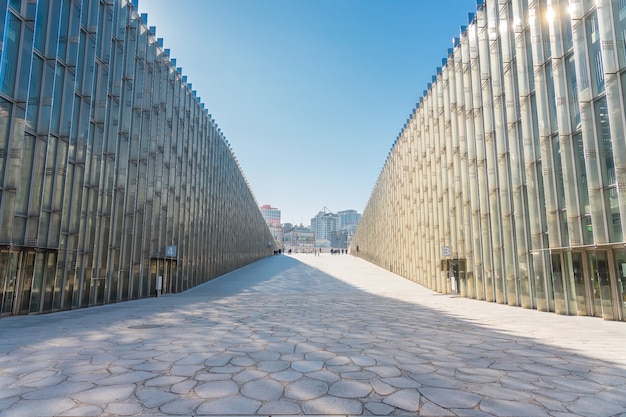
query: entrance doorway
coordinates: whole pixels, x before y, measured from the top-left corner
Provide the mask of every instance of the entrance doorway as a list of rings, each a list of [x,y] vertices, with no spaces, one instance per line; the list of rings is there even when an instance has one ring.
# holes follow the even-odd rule
[[[0,250],[0,315],[4,316],[9,315],[28,314],[29,310],[35,261],[35,251],[30,251],[26,252],[22,251]]]
[[[626,320],[626,250],[619,249],[614,251],[616,278],[616,282],[619,312],[619,318],[622,320]]]
[[[453,259],[441,259],[442,273],[445,277],[444,282],[448,282],[448,290],[453,294],[459,294],[465,297],[468,296],[467,292],[468,292],[466,268],[466,259],[455,258]]]
[[[17,279],[19,271],[19,266],[21,254],[17,252],[2,251],[0,254],[0,315],[7,315],[14,314],[17,292]]]
[[[593,315],[609,320],[615,319],[612,304],[611,296],[610,273],[607,251],[598,250],[594,252],[589,252],[588,257],[589,277],[591,281],[591,286]]]
[[[164,258],[152,258],[150,265],[150,288],[154,288],[151,295],[156,295],[157,286],[160,276],[162,285],[161,289],[161,293],[168,293],[177,292],[178,290],[176,283],[176,276],[177,260]]]

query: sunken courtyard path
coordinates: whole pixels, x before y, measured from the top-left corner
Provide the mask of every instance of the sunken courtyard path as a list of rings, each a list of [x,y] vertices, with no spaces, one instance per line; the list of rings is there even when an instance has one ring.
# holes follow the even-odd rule
[[[269,257],[183,293],[39,316],[4,317],[0,319],[0,416],[99,416],[138,415],[195,416],[304,415],[545,416],[626,416],[626,323],[583,317],[569,317],[444,295],[440,295],[357,258],[346,255],[301,255]]]

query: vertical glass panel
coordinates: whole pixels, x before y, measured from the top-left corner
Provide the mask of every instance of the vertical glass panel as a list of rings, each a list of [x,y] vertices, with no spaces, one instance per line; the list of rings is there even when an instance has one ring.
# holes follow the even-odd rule
[[[48,26],[48,14],[49,4],[50,0],[39,0],[37,10],[37,17],[35,27],[35,36],[34,47],[43,54],[45,52],[46,34]]]
[[[4,178],[5,166],[7,157],[9,134],[9,129],[11,117],[11,104],[1,98],[0,99],[0,185],[4,185]]]
[[[31,293],[33,281],[35,254],[34,252],[24,252],[23,256],[21,272],[19,277],[20,281],[19,292],[16,298],[18,301],[18,305],[15,311],[16,314],[28,314],[31,300]]]
[[[30,83],[30,87],[28,105],[26,114],[27,124],[27,128],[30,130],[37,131],[37,122],[41,100],[41,84],[43,73],[43,60],[36,55],[33,55]]]
[[[555,177],[557,200],[557,206],[560,210],[565,208],[565,197],[563,176],[561,149],[558,135],[553,135],[552,140],[553,162]]]
[[[532,45],[530,30],[524,30],[525,41],[527,56],[527,64],[529,69],[533,68],[534,62],[532,56],[532,48],[528,46]],[[529,84],[529,91],[535,91],[535,78],[533,72],[529,70],[528,82]]]
[[[62,95],[63,101],[61,112],[59,130],[59,134],[64,137],[68,137],[70,135],[72,120],[72,112],[74,93],[75,76],[65,68],[65,75]]]
[[[602,317],[602,304],[600,286],[598,276],[598,267],[597,262],[596,253],[589,253],[588,256],[589,277],[591,285],[592,300],[591,298],[593,315],[598,317]]]
[[[544,311],[549,311],[548,307],[548,303],[547,296],[549,296],[547,291],[545,277],[545,271],[543,261],[543,254],[536,252],[532,254],[533,261],[534,281],[534,293],[536,305],[539,310]]]
[[[543,43],[544,55],[545,60],[548,60],[552,55],[550,39],[549,24],[548,19],[541,19],[541,29],[542,35],[541,33]],[[547,12],[546,7],[543,2],[540,2],[541,12],[541,16],[546,16]]]
[[[21,54],[20,62],[18,65],[18,79],[16,95],[16,100],[20,102],[26,102],[28,99],[31,63],[33,54],[32,48],[34,35],[32,26],[27,24],[22,26],[22,30],[20,42],[21,49],[20,56]]]
[[[626,1],[622,0],[617,1],[612,2],[614,9],[614,14],[616,38],[618,43],[616,47],[618,54],[619,64],[620,68],[626,67]]]
[[[585,278],[583,262],[583,257],[581,253],[575,252],[571,254],[571,265],[574,284],[575,297],[576,301],[577,315],[588,315],[590,306],[588,304],[590,301],[587,295],[587,287],[585,282]]]
[[[88,95],[92,95],[92,90],[95,77],[94,77],[96,69],[95,56],[96,45],[94,35],[87,35],[86,40],[85,51],[86,55],[84,73],[84,82],[83,86]]]
[[[20,253],[8,253],[8,259],[6,263],[5,277],[3,285],[3,298],[0,302],[2,303],[0,314],[9,314],[13,312],[13,304],[15,299],[15,295],[17,280]]]
[[[617,288],[621,311],[621,319],[626,321],[626,250],[617,250],[614,252],[614,256],[616,264],[615,268],[616,272],[616,276]],[[626,1],[623,3],[626,4]]]
[[[50,219],[50,213],[46,212],[40,212],[39,219],[38,242],[40,246],[51,246],[48,240],[49,223]]]
[[[67,55],[66,60],[67,65],[73,67],[77,65],[78,50],[80,31],[80,5],[76,2],[71,2],[71,17],[68,23],[69,50]]]
[[[564,209],[559,212],[559,220],[561,232],[561,238],[564,245],[566,245],[570,241],[568,224],[567,213]]]
[[[574,54],[567,58],[567,78],[569,85],[569,102],[570,118],[572,125],[572,129],[574,132],[580,129],[580,106],[578,100],[578,83],[576,79],[576,66],[574,58]]]
[[[0,252],[0,314],[3,310],[4,300],[4,295],[7,281],[7,277],[9,268],[9,252]]]
[[[567,310],[566,306],[563,282],[562,266],[561,261],[561,254],[556,253],[551,256],[552,272],[552,279],[554,295],[555,307],[555,312],[558,314],[567,314]]]
[[[22,162],[20,168],[20,181],[17,190],[15,209],[15,214],[27,215],[28,199],[32,177],[33,163],[35,144],[35,137],[29,134],[25,134],[24,136],[22,152]]]
[[[598,147],[600,151],[599,159],[602,171],[602,179],[604,190],[605,206],[607,211],[606,215],[609,228],[610,238],[611,242],[618,242],[622,241],[622,235],[617,188],[617,179],[612,147],[612,141],[606,97],[603,97],[595,103],[595,110],[596,122],[598,133]]]
[[[56,268],[56,253],[49,252],[45,254],[46,260],[45,264],[44,281],[43,285],[44,291],[44,297],[42,309],[42,312],[51,312],[53,308],[52,307],[53,297],[54,283]]]
[[[48,131],[49,127],[52,108],[52,102],[55,71],[55,67],[52,61],[48,62],[44,62],[43,68],[42,87],[40,97],[40,104],[38,126],[41,126],[41,131]]]
[[[46,160],[46,149],[45,142],[37,139],[34,157],[32,173],[32,181],[27,185],[30,189],[30,193],[32,197],[32,200],[29,205],[29,213],[33,215],[39,215],[41,207],[41,195],[44,177],[44,171]]]
[[[594,95],[597,95],[604,91],[605,87],[605,81],[602,56],[600,32],[598,22],[597,12],[594,10],[585,20],[585,26],[587,35],[588,51],[591,63],[592,84]]]
[[[576,170],[576,174],[578,190],[578,194],[582,213],[589,215],[590,213],[589,191],[586,170],[583,139],[581,133],[576,133],[573,138],[574,144],[574,159]]]
[[[87,7],[88,11],[88,19],[86,23],[87,28],[88,27],[97,27],[98,22],[98,18],[99,6],[100,2],[96,1],[89,1],[89,6]],[[85,4],[85,2],[82,3]]]
[[[60,31],[61,35],[59,39],[57,52],[58,56],[61,60],[65,61],[67,53],[68,42],[70,41],[69,30],[69,20],[70,16],[69,7],[72,2],[68,1],[63,1],[61,5],[60,16]]]
[[[57,284],[61,286],[60,289],[60,299],[61,297],[60,307],[63,311],[72,308],[73,303],[74,289],[75,276],[66,268],[67,262],[66,252],[59,252],[57,262]]]
[[[569,16],[568,5],[566,1],[560,1],[561,9],[560,13],[562,17],[560,20],[561,23],[562,37],[564,51],[570,51],[573,47],[573,38],[571,22]]]
[[[22,0],[10,0],[9,2],[9,6],[13,8],[17,13],[20,13],[21,11],[22,4]]]
[[[120,281],[119,288],[121,288],[121,292],[119,300],[122,301],[128,300],[128,284],[129,280],[128,278],[129,274],[128,270],[122,270],[120,273]]]
[[[49,0],[50,4],[49,13],[48,27],[47,34],[45,56],[49,58],[56,58],[57,54],[57,48],[59,41],[59,26],[60,22],[58,13],[61,11],[61,0]]]
[[[13,97],[17,78],[18,63],[19,47],[21,31],[21,21],[13,13],[9,12],[7,17],[8,23],[5,38],[5,44],[2,53],[2,59],[0,71],[1,76],[0,85],[0,91],[10,97]]]
[[[600,295],[602,303],[602,317],[609,320],[614,320],[614,314],[611,292],[610,275],[608,259],[608,255],[606,251],[599,251],[596,253],[597,271],[597,278],[600,289]]]
[[[531,99],[531,117],[532,115],[533,141],[534,153],[536,158],[539,159],[541,158],[541,144],[539,138],[539,124],[537,108],[537,98],[535,93],[532,93],[530,97]]]
[[[623,97],[623,105],[626,106],[626,72],[623,72],[621,76],[621,89]],[[0,100],[0,104],[1,106],[1,102]]]
[[[548,106],[550,121],[550,132],[554,133],[558,131],[557,111],[556,100],[556,96],[554,88],[554,76],[552,66],[549,62],[546,66],[546,78],[547,88]]]
[[[11,236],[12,243],[16,244],[21,245],[25,244],[26,226],[27,221],[25,217],[15,216],[13,220],[13,230]]]
[[[59,132],[60,118],[63,99],[64,69],[61,65],[57,64],[55,70],[55,75],[54,96],[52,112],[52,120],[51,131],[58,135]]]
[[[605,202],[607,209],[608,223],[611,242],[621,242],[623,238],[623,233],[621,223],[621,217],[619,211],[618,188],[614,186],[605,191]]]
[[[615,166],[613,158],[611,132],[609,122],[606,97],[603,97],[595,102],[595,107],[596,123],[598,131],[598,147],[600,151],[600,161],[602,168],[602,178],[604,187],[608,187],[616,184],[616,177]]]
[[[590,245],[594,243],[593,228],[590,215],[587,215],[582,217],[581,221],[582,221],[583,243],[585,245]]]
[[[562,252],[563,270],[563,280],[565,300],[567,310],[567,314],[573,315],[577,315],[577,309],[575,280],[572,266],[571,252]]]
[[[37,253],[35,256],[35,260],[33,272],[33,280],[31,298],[29,311],[32,313],[36,313],[40,312],[41,294],[43,281],[44,269],[44,253]]]
[[[28,1],[26,3],[26,14],[25,16],[26,20],[31,21],[35,21],[37,8],[37,3]]]
[[[84,50],[86,43],[87,37],[86,32],[80,31],[79,39],[80,51],[77,56],[76,71],[75,70],[76,76],[76,84],[78,92],[82,92],[84,91],[82,87],[83,84],[84,70],[86,63],[86,55],[84,54]]]

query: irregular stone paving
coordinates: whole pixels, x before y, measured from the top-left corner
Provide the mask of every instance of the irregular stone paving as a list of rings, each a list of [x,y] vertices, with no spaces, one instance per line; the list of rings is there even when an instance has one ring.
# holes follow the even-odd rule
[[[597,318],[569,317],[437,294],[357,258],[345,255],[273,256],[184,293],[41,316],[7,317],[0,319],[0,417],[30,416],[195,415],[378,415],[479,416],[626,416],[626,322],[607,322]]]

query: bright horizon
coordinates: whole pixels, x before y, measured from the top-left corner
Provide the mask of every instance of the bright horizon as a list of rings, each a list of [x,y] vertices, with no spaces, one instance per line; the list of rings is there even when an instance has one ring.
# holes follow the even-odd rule
[[[214,119],[232,147],[259,205],[268,204],[281,210],[281,222],[309,225],[310,219],[325,207],[334,212],[351,209],[362,213],[394,142],[452,44],[452,39],[459,36],[461,26],[467,25],[467,15],[475,11],[476,0],[452,0],[441,2],[414,0],[321,0],[311,1],[269,0],[139,0],[139,13],[148,13],[148,26],[156,26],[156,38],[163,38],[164,44]]]

